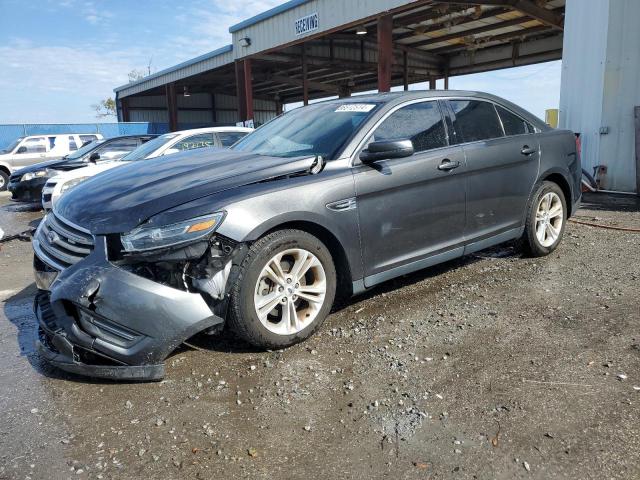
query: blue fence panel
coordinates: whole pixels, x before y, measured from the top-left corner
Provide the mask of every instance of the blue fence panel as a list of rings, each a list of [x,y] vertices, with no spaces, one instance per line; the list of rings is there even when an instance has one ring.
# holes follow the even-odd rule
[[[106,138],[122,135],[141,134],[161,134],[169,132],[169,127],[167,123],[134,122],[120,123],[89,123],[67,124],[8,124],[0,125],[0,150],[6,147],[19,137],[31,135],[44,135],[74,133],[100,133]]]

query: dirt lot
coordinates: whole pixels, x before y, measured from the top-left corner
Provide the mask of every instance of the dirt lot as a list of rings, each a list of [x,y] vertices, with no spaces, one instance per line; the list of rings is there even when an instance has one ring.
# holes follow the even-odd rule
[[[257,352],[230,338],[196,338],[167,361],[167,378],[160,384],[114,384],[64,375],[41,364],[33,351],[35,320],[31,310],[33,292],[30,243],[13,241],[2,246],[0,263],[0,478],[265,478],[468,478],[491,479],[534,478],[640,478],[640,235],[569,223],[563,246],[546,259],[523,259],[509,246],[456,261],[385,284],[337,309],[311,341],[284,351]],[[632,197],[588,198],[577,219],[605,224],[640,228],[640,205]],[[42,216],[11,206],[5,193],[0,198],[0,223],[7,233],[19,231]]]

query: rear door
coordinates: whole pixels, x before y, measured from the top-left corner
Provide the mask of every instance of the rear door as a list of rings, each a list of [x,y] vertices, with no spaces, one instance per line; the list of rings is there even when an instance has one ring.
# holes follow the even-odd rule
[[[69,146],[68,135],[52,135],[47,137],[48,145],[49,146],[47,154],[47,159],[56,159],[61,158],[66,155],[70,153]]]
[[[467,196],[465,236],[467,243],[475,243],[496,235],[512,237],[518,233],[517,229],[522,225],[527,201],[538,172],[539,156],[536,134],[529,133],[529,127],[525,121],[513,113],[491,102],[473,99],[453,99],[448,101],[458,141],[463,144],[467,162],[466,189]]]
[[[416,153],[409,157],[377,161],[374,165],[354,165],[354,177],[361,235],[362,250],[366,287],[380,282],[462,253],[465,211],[465,195],[463,174],[466,168],[462,147],[449,145],[440,107],[438,101],[421,101],[403,106],[389,115],[373,131],[369,141],[400,139],[411,139]]]

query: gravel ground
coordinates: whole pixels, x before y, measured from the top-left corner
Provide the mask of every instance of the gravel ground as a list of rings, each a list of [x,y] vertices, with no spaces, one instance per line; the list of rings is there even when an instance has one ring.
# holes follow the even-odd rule
[[[341,478],[616,479],[640,477],[640,234],[569,223],[562,246],[548,258],[522,259],[511,245],[504,246],[392,281],[336,309],[315,337],[305,343],[283,351],[259,352],[229,337],[197,337],[167,360],[167,377],[161,383],[125,384],[99,382],[62,374],[41,364],[33,350],[35,320],[31,311],[33,292],[30,243],[13,241],[1,246],[0,268],[0,478],[264,478]],[[587,197],[576,219],[613,226],[640,227],[640,204],[632,197]],[[19,232],[42,215],[9,205],[6,194],[0,196],[0,224],[7,233]]]

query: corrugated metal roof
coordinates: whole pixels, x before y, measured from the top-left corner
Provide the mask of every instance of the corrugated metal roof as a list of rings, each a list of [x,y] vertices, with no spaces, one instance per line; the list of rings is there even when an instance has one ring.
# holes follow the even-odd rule
[[[230,27],[228,32],[233,33],[240,30],[265,20],[310,1],[312,0],[290,0],[271,9],[254,16]]]
[[[233,51],[233,45],[231,44],[225,46],[181,63],[172,67],[167,68],[134,82],[114,88],[114,92],[118,93],[130,90],[140,90],[134,87],[138,87],[153,80],[195,65],[216,58]],[[222,62],[222,64],[230,63],[234,60],[231,58],[226,62]],[[190,76],[193,73],[189,72],[190,73],[182,77]],[[151,87],[145,86],[144,90]],[[173,78],[174,81],[180,78]],[[137,93],[132,91],[131,93]]]

